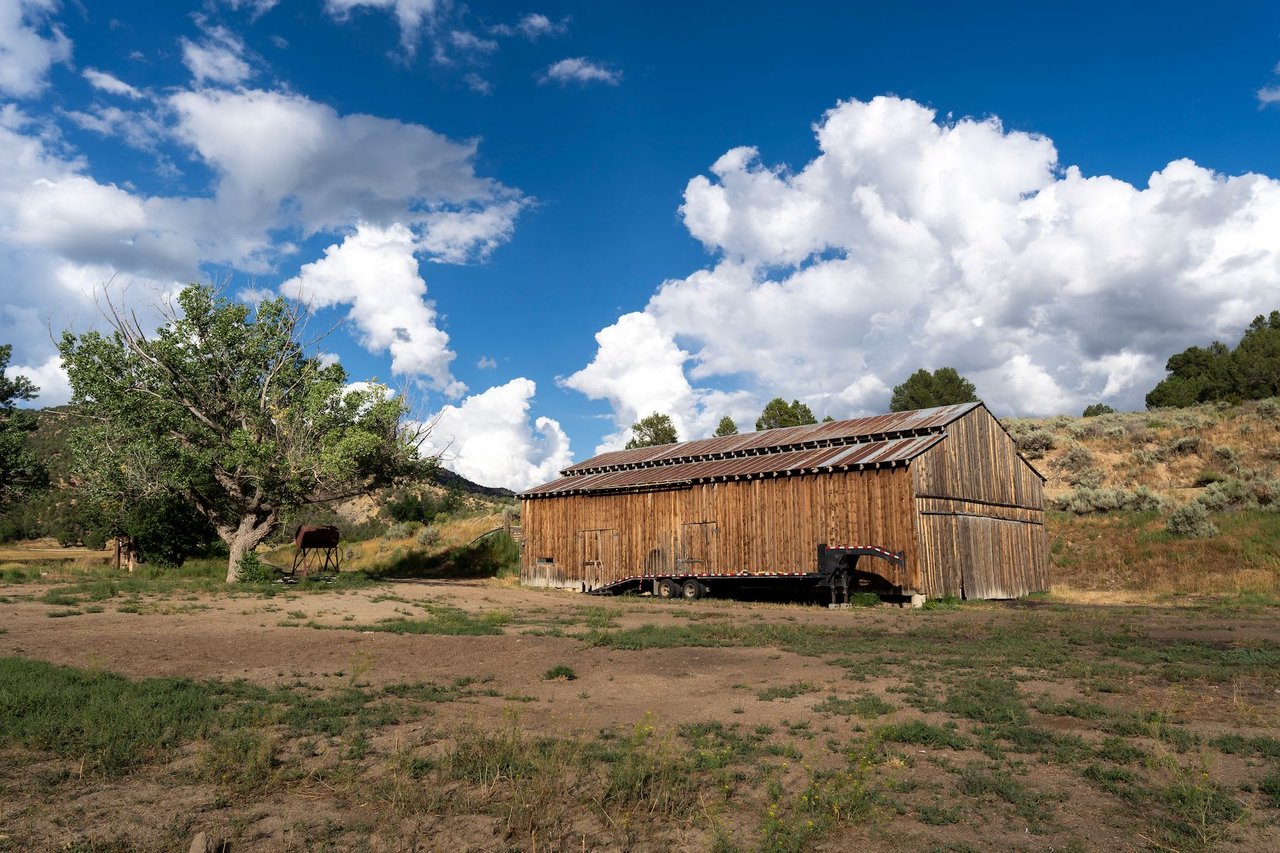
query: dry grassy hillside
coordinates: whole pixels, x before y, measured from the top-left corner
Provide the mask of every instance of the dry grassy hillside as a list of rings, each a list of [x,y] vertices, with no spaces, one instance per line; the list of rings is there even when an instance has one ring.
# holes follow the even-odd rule
[[[1134,595],[1193,593],[1280,593],[1280,400],[1273,399],[1234,405],[1217,404],[1185,409],[1109,414],[1088,418],[1010,419],[1003,421],[1024,452],[1046,478],[1055,591],[1064,594],[1125,591]]]

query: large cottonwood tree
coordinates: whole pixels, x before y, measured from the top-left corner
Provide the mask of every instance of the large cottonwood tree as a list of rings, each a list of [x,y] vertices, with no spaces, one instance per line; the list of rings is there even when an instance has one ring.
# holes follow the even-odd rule
[[[253,307],[224,298],[212,287],[192,284],[180,292],[175,304],[163,308],[164,323],[149,334],[135,316],[109,307],[110,333],[64,334],[59,347],[80,418],[76,467],[85,487],[114,500],[166,495],[181,496],[209,521],[230,550],[227,581],[235,581],[240,561],[280,525],[283,512],[299,506],[349,498],[418,471],[429,465],[417,455],[417,438],[402,427],[403,403],[378,384],[351,386],[341,364],[327,364],[305,352],[297,312],[283,299],[266,300]]]

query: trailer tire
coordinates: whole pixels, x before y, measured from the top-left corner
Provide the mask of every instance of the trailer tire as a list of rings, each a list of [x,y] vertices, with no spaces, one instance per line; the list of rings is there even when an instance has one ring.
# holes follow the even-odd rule
[[[680,588],[673,579],[663,578],[656,581],[656,590],[658,598],[669,599],[679,597],[680,593]]]
[[[681,591],[684,599],[689,600],[695,600],[701,598],[706,592],[705,588],[699,581],[692,579],[688,579],[682,584]]]

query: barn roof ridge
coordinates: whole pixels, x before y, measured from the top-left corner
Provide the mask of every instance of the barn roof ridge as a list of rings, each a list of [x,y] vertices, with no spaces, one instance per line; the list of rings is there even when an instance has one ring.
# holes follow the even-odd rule
[[[857,445],[873,442],[941,434],[946,426],[984,404],[979,401],[816,424],[767,430],[603,453],[562,470],[561,477],[576,477],[611,472],[736,459],[744,457]]]
[[[783,477],[839,471],[891,468],[905,465],[943,440],[947,434],[942,428],[922,435],[898,437],[816,448],[798,448],[772,453],[741,456],[722,460],[687,460],[666,464],[603,470],[564,477],[525,491],[519,496],[526,499],[565,496],[571,494],[633,492],[690,488],[694,484]]]

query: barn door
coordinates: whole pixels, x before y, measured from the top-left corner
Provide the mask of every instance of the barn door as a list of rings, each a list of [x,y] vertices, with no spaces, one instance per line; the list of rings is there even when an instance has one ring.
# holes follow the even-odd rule
[[[677,571],[681,573],[698,574],[715,574],[714,556],[716,549],[717,525],[715,521],[703,521],[683,524],[681,530],[680,555],[677,561]]]
[[[578,532],[577,536],[579,547],[582,578],[586,589],[590,590],[618,579],[617,575],[620,561],[620,532],[615,529],[596,529]]]

